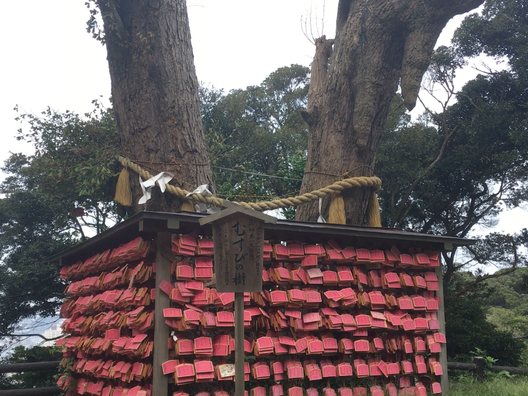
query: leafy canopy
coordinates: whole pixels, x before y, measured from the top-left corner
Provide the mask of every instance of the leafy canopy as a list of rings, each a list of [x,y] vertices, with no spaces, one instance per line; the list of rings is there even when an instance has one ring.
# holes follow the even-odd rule
[[[2,257],[0,264],[0,335],[12,334],[21,320],[35,315],[52,316],[62,301],[64,284],[58,277],[59,268],[57,263],[47,260],[50,256],[99,232],[119,221],[115,205],[112,201],[112,190],[117,172],[115,160],[117,141],[112,112],[97,106],[93,112],[84,116],[69,112],[61,113],[48,109],[38,116],[30,114],[21,114],[18,119],[26,125],[19,131],[18,138],[32,144],[35,149],[34,155],[12,154],[2,169],[8,176],[0,185],[0,253]]]
[[[298,65],[278,68],[264,80],[261,85],[248,87],[244,90],[234,90],[226,95],[220,90],[202,87],[200,91],[202,102],[202,118],[215,174],[216,187],[219,195],[233,200],[244,201],[258,201],[278,197],[296,195],[300,187],[305,162],[307,138],[307,126],[298,111],[306,105],[309,75],[309,68]],[[294,211],[289,211],[290,217]]]

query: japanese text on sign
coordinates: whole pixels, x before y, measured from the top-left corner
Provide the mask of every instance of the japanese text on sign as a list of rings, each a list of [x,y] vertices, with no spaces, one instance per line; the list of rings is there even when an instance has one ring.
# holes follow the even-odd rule
[[[245,215],[237,214],[224,219],[220,222],[214,223],[213,228],[215,247],[215,271],[217,275],[217,290],[221,292],[262,291],[262,252],[264,232],[263,221]]]

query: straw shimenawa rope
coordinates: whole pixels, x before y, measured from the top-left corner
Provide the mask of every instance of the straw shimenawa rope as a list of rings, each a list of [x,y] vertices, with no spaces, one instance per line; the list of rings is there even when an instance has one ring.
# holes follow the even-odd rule
[[[340,180],[328,186],[294,197],[251,203],[253,202],[232,202],[247,208],[259,211],[278,209],[304,204],[330,195],[340,195],[341,191],[351,188],[367,187],[373,189],[367,212],[367,225],[377,227],[381,226],[379,210],[376,193],[381,187],[381,179],[375,176],[370,177],[353,177]],[[173,185],[168,184],[166,188],[168,192],[185,200],[189,200],[221,207],[224,200],[213,196],[204,196],[201,194],[192,194],[188,191]],[[131,170],[138,174],[146,180],[152,177],[150,173],[128,159],[118,155],[119,162],[123,165],[124,169]]]

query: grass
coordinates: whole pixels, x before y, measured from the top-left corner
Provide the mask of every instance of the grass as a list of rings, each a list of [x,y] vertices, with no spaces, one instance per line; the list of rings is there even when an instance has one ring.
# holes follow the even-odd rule
[[[450,381],[449,388],[449,395],[452,396],[528,396],[528,377],[519,377],[510,378],[502,377],[489,378],[482,382],[478,382],[471,379],[461,379]]]

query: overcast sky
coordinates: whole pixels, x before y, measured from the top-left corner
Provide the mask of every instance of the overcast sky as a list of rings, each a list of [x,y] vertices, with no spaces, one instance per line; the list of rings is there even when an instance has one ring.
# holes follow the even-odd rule
[[[21,147],[15,143],[14,136],[19,124],[14,122],[14,106],[18,105],[22,112],[40,113],[48,106],[59,111],[70,110],[83,113],[92,109],[91,101],[102,96],[106,101],[110,95],[110,84],[105,48],[85,31],[89,14],[83,0],[17,0],[3,4],[6,17],[0,27],[3,53],[8,55],[1,66],[0,124],[3,130],[4,143],[0,148],[0,161],[5,161],[10,151],[16,151]],[[226,90],[258,84],[268,75],[279,67],[295,63],[309,65],[313,55],[314,47],[304,34],[302,20],[310,20],[307,33],[316,37],[321,33],[334,37],[334,27],[338,0],[192,0],[188,0],[188,6],[197,73],[200,81]],[[444,35],[443,41],[447,42],[449,35]]]
[[[10,152],[18,149],[13,137],[19,125],[12,120],[16,115],[13,109],[16,104],[25,112],[39,113],[48,106],[59,111],[70,110],[82,113],[92,109],[91,101],[101,96],[107,100],[110,95],[110,83],[105,48],[85,31],[89,14],[83,0],[18,0],[3,4],[6,17],[0,27],[3,53],[8,54],[1,66],[0,124],[3,130],[4,143],[0,149],[0,161],[4,161]],[[301,27],[301,16],[310,17],[310,0],[189,0],[188,6],[197,73],[200,81],[227,90],[260,83],[267,75],[279,67],[295,63],[309,65],[313,53],[313,46],[304,36]],[[325,33],[333,37],[337,0],[327,0]],[[314,1],[312,20],[322,19],[322,1]],[[317,27],[314,21],[313,30]]]
[[[2,130],[2,144],[0,148],[1,163],[12,153],[25,149],[15,138],[16,131],[21,125],[13,120],[17,114],[12,110],[17,104],[23,112],[41,113],[47,106],[59,111],[71,110],[82,114],[92,109],[91,101],[101,97],[107,102],[110,95],[110,84],[105,48],[85,31],[89,15],[83,0],[17,0],[3,3],[4,19],[0,27],[1,44],[4,55],[0,71],[1,80],[0,123]],[[315,48],[304,35],[302,19],[311,21],[311,33],[315,38],[322,33],[334,37],[334,25],[338,0],[200,0],[188,0],[188,7],[197,73],[199,81],[227,90],[259,84],[268,75],[279,67],[296,63],[309,66]],[[457,17],[449,23],[438,42],[446,45],[462,17]],[[476,71],[469,70],[460,76],[460,81],[473,77]]]

